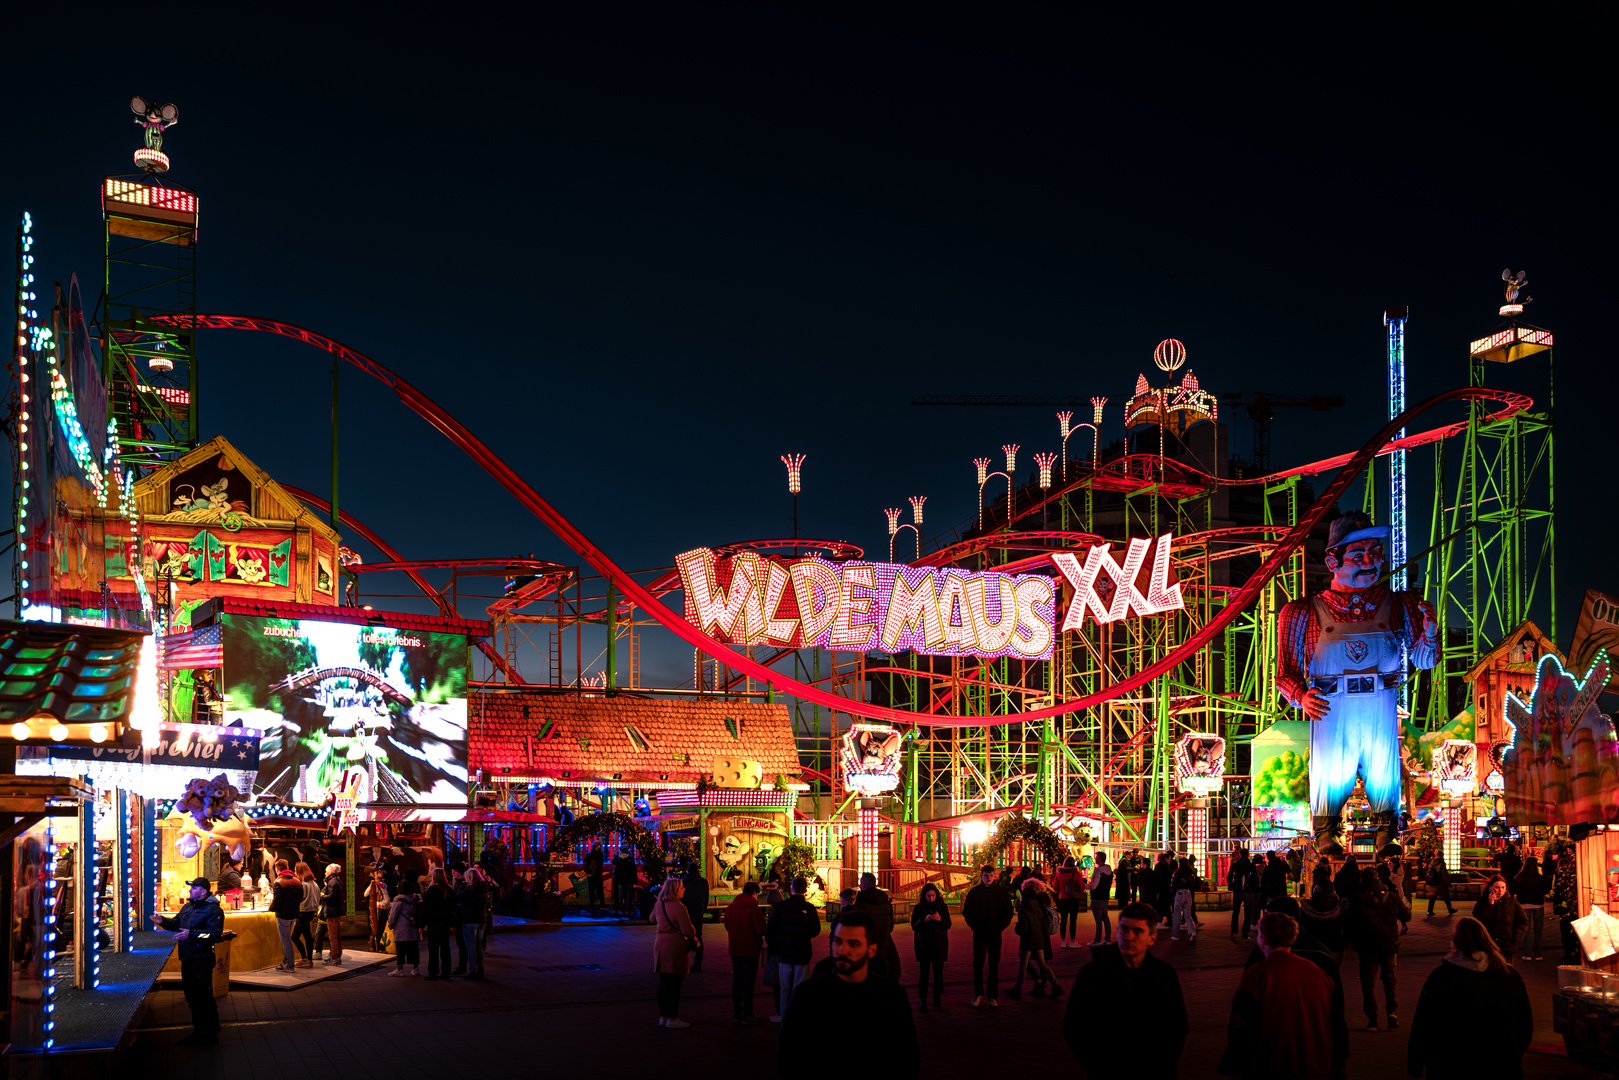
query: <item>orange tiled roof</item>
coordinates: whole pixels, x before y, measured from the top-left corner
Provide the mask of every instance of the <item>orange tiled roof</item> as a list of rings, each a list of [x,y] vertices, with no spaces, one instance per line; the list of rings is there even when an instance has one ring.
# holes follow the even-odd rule
[[[799,780],[800,770],[789,710],[785,705],[693,699],[671,700],[628,697],[576,697],[551,694],[474,692],[469,699],[469,765],[495,776],[521,774],[576,780],[617,778],[623,782],[692,783],[709,778],[715,760],[725,758],[759,761],[767,784],[779,774],[789,781]]]

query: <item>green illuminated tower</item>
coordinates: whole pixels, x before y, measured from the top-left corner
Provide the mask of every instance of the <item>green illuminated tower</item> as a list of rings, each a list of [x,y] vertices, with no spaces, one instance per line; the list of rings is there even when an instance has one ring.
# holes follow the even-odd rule
[[[1436,448],[1432,536],[1440,539],[1426,558],[1426,594],[1438,607],[1442,652],[1425,718],[1430,730],[1443,725],[1467,702],[1462,676],[1485,651],[1503,640],[1534,611],[1547,619],[1543,629],[1551,640],[1557,640],[1555,550],[1553,333],[1521,321],[1524,304],[1516,302],[1525,274],[1507,275],[1507,302],[1499,310],[1508,321],[1469,345],[1469,383],[1479,387],[1509,378],[1532,390],[1535,408],[1493,421],[1488,403],[1471,402],[1465,438],[1459,452],[1446,441]]]

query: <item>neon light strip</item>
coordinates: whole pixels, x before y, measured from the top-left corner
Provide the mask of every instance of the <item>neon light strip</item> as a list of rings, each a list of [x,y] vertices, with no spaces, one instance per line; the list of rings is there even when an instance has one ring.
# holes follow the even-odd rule
[[[1389,587],[1396,592],[1407,589],[1408,576],[1405,566],[1407,559],[1406,450],[1399,449],[1390,453],[1390,514],[1391,536],[1390,564],[1393,569],[1389,579]],[[1389,382],[1389,420],[1397,418],[1406,409],[1406,389],[1404,343],[1405,317],[1387,319],[1387,347]],[[1394,435],[1394,439],[1404,438],[1406,433],[1403,427]],[[1408,696],[1408,689],[1402,687],[1402,697]]]

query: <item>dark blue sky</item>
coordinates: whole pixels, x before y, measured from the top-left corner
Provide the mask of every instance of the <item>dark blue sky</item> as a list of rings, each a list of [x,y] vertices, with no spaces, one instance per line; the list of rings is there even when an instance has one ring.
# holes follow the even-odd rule
[[[1596,323],[1613,304],[1599,83],[1570,30],[1534,21],[1427,32],[1382,21],[1311,28],[1180,22],[1131,27],[1010,8],[968,24],[660,3],[501,18],[354,21],[317,9],[265,19],[211,12],[166,33],[142,26],[39,24],[3,204],[35,215],[42,278],[100,280],[99,176],[126,171],[139,135],[125,104],[134,92],[179,104],[182,122],[166,139],[176,178],[201,194],[201,308],[282,318],[336,337],[400,372],[468,424],[623,566],[657,567],[690,546],[789,531],[782,452],[807,452],[801,528],[884,550],[883,508],[925,493],[930,527],[955,525],[976,506],[971,458],[1018,441],[1025,459],[1058,443],[1051,410],[911,409],[914,393],[1086,393],[1124,399],[1160,338],[1179,337],[1206,388],[1347,394],[1339,413],[1280,415],[1272,459],[1282,466],[1355,448],[1380,424],[1385,403],[1382,308],[1409,303],[1410,399],[1465,383],[1467,342],[1495,326],[1501,267],[1529,269],[1533,321],[1557,333],[1560,636],[1566,645],[1584,586],[1619,590],[1596,538],[1614,525],[1604,468],[1608,345]],[[473,465],[375,384],[345,376],[342,503],[411,557],[538,555],[577,561]],[[323,494],[328,487],[328,359],[305,345],[218,330],[202,338],[204,435],[223,433],[279,479]],[[689,679],[689,657],[669,650],[657,681]],[[1428,497],[1417,487],[1413,547],[1423,544]],[[1234,445],[1246,453],[1251,428],[1235,416]]]

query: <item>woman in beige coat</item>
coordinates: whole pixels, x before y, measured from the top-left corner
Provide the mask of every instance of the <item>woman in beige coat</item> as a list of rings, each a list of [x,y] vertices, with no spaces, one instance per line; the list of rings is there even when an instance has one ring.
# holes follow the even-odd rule
[[[690,942],[696,936],[690,918],[682,901],[684,887],[678,878],[669,878],[662,886],[652,914],[656,930],[654,937],[654,970],[658,975],[657,999],[660,1013],[659,1025],[671,1028],[687,1028],[690,1024],[678,1018],[681,982],[689,969]]]

